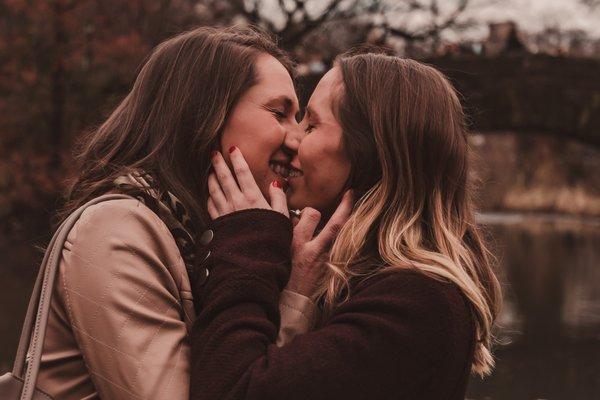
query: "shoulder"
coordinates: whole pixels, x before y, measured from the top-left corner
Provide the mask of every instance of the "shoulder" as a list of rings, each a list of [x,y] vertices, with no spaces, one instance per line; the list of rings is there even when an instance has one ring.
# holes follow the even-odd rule
[[[446,281],[441,278],[430,276],[418,270],[390,267],[383,271],[360,281],[355,287],[351,297],[357,300],[364,299],[385,303],[390,307],[394,307],[398,310],[402,309],[406,313],[418,315],[420,320],[447,326],[454,325],[470,326],[471,320],[471,312],[466,298],[458,286],[452,282]]]
[[[164,223],[148,208],[141,202],[134,198],[128,199],[110,200],[91,206],[84,211],[69,233],[63,248],[59,270],[60,291],[66,297],[75,291],[83,294],[93,302],[102,303],[105,307],[137,304],[140,299],[156,305],[168,300],[170,307],[176,307],[183,289],[189,292],[189,284],[185,264],[173,237]],[[107,297],[107,293],[114,294]]]
[[[162,264],[170,268],[175,264],[183,264],[179,251],[171,233],[166,226],[155,213],[138,200],[132,198],[126,199],[109,200],[89,207],[84,211],[69,233],[66,246],[69,250],[90,262],[101,263],[107,268],[119,268],[123,263],[123,258],[137,258],[144,261],[144,264]],[[111,264],[110,260],[116,261]]]
[[[474,334],[470,309],[456,285],[448,282],[442,282],[419,271],[396,268],[390,268],[361,281],[351,288],[350,298],[336,309],[327,323],[339,326],[360,326],[362,331],[361,335],[368,334],[370,343],[376,343],[387,358],[395,349],[399,349],[398,360],[413,356],[415,362],[421,363],[424,369],[429,369],[433,365],[448,361],[452,354],[466,355]],[[371,351],[375,345],[371,344]]]
[[[434,276],[418,270],[395,267],[387,267],[386,269],[371,276],[360,280],[355,286],[357,292],[371,293],[383,292],[389,294],[402,294],[402,297],[411,296],[425,300],[431,299],[433,301],[443,298],[454,298],[461,295],[460,289],[453,283],[440,277]]]
[[[123,231],[123,227],[133,228],[142,227],[153,230],[162,230],[163,227],[168,232],[166,227],[154,212],[137,199],[131,198],[129,199],[117,199],[105,201],[88,207],[83,213],[75,225],[76,228],[88,227],[92,227],[97,230],[100,228],[115,232]]]
[[[347,311],[357,311],[364,315],[377,318],[379,325],[388,326],[394,332],[397,340],[407,339],[415,349],[431,351],[435,349],[439,350],[438,356],[458,351],[462,354],[467,352],[474,338],[475,327],[471,306],[459,287],[454,283],[427,274],[418,270],[392,267],[376,274],[358,283],[350,294]]]
[[[153,242],[167,239],[171,236],[169,230],[159,217],[139,200],[133,198],[110,200],[93,205],[84,210],[78,221],[74,225],[69,235],[69,240],[75,243],[90,242],[97,241],[107,237],[124,240],[128,242],[144,241]]]

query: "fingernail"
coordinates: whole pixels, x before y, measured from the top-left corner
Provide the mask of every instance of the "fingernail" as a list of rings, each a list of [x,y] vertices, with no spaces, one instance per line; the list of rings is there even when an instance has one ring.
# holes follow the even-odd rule
[[[280,183],[278,183],[280,182],[276,180],[272,182],[272,185],[277,188],[281,188],[282,187]]]
[[[213,158],[217,156],[218,155],[218,151],[212,151],[211,156]]]
[[[232,153],[236,148],[236,146],[231,146],[229,149],[229,153]]]

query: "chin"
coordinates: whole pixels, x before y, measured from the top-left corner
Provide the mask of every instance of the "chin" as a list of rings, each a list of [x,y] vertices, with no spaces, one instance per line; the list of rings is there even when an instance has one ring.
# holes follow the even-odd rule
[[[291,209],[297,209],[301,210],[306,207],[309,206],[305,201],[301,201],[301,197],[294,193],[288,197],[288,207]]]

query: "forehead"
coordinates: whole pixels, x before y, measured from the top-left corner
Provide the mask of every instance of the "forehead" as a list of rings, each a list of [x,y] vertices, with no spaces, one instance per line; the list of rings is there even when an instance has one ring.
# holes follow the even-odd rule
[[[255,67],[258,80],[258,83],[251,88],[249,92],[255,95],[272,97],[279,96],[287,96],[297,104],[297,99],[292,78],[286,69],[277,59],[270,55],[266,54],[261,54],[256,58]]]
[[[335,67],[330,70],[321,78],[309,100],[309,106],[314,109],[323,112],[327,111],[331,113],[334,99],[341,87],[342,83],[341,76],[341,72],[338,67]]]

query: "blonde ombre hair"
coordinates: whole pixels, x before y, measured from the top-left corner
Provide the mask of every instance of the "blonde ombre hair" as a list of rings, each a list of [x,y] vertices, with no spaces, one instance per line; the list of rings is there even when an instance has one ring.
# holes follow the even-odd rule
[[[476,347],[471,371],[482,376],[490,373],[494,365],[491,347],[493,340],[491,330],[501,304],[500,284],[491,267],[491,256],[475,223],[468,177],[468,148],[465,118],[457,93],[447,79],[436,69],[415,61],[381,54],[369,53],[354,55],[343,55],[335,61],[342,74],[343,85],[337,104],[337,116],[344,132],[343,143],[352,164],[349,186],[354,189],[358,200],[350,219],[341,229],[332,247],[326,276],[318,294],[324,305],[324,316],[349,297],[350,279],[369,276],[391,268],[409,268],[418,270],[436,279],[455,283],[471,305],[476,327]]]

